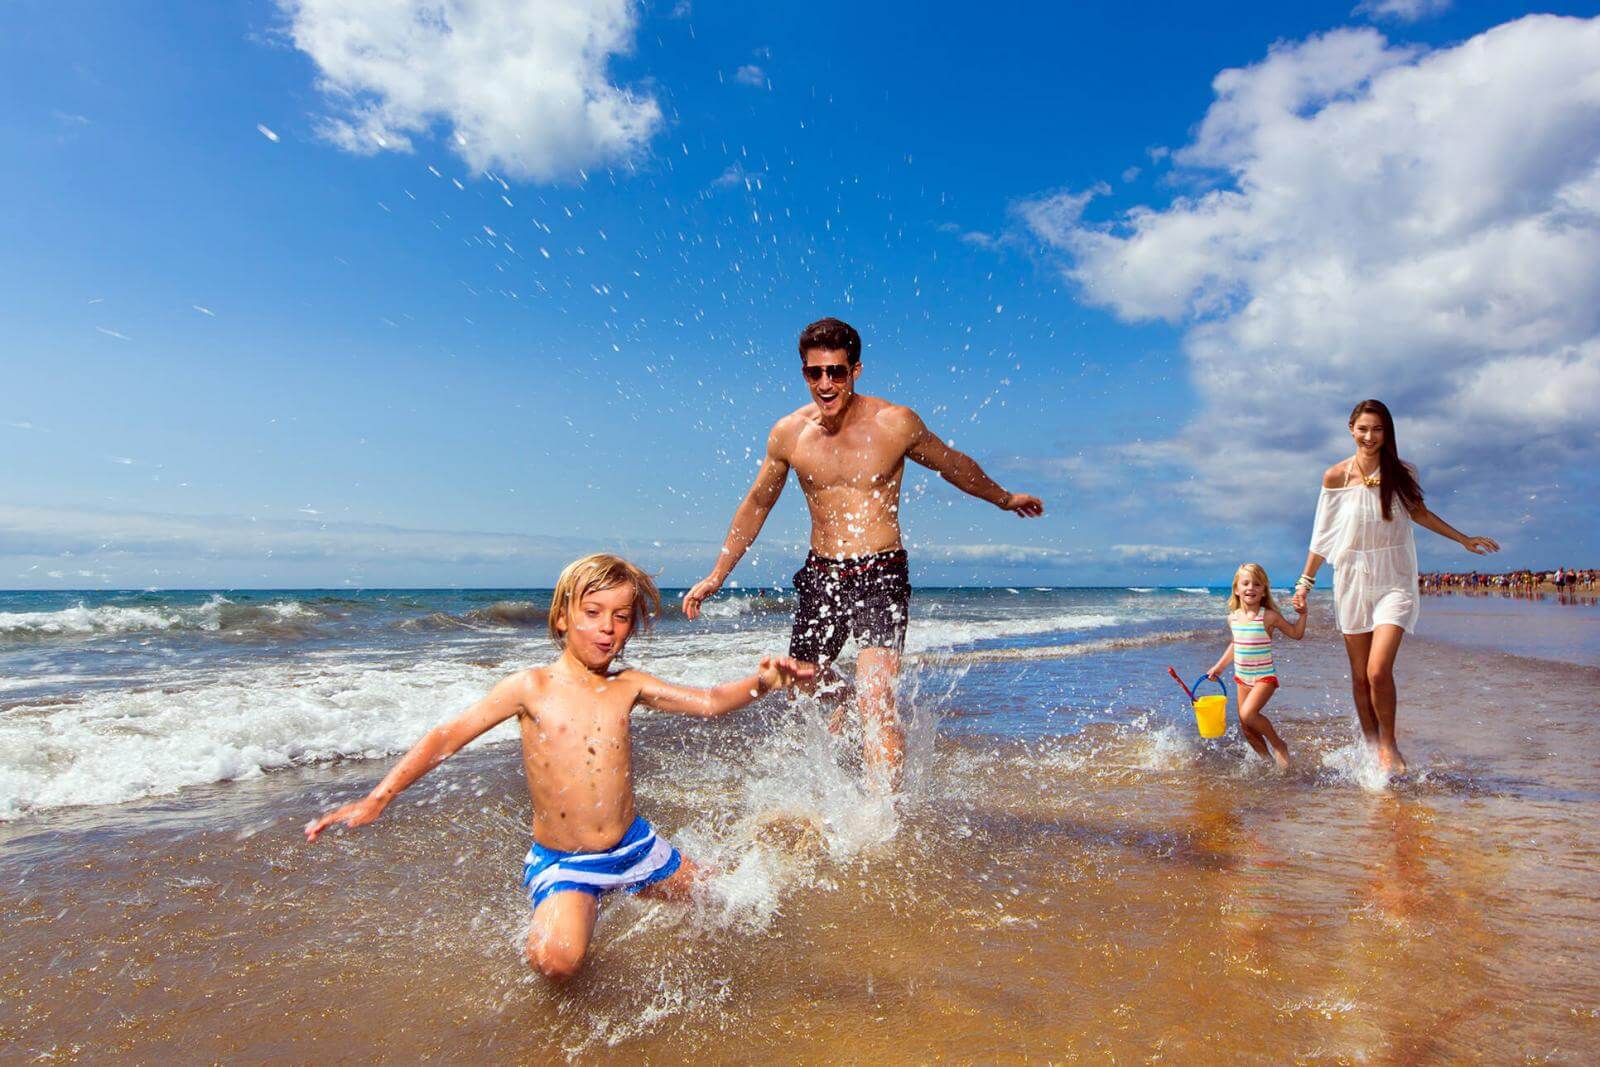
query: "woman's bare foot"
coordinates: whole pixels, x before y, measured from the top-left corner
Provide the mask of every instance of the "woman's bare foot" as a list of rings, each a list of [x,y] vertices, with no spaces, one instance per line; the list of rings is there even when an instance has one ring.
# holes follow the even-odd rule
[[[1402,775],[1408,772],[1407,764],[1397,747],[1392,743],[1379,743],[1377,756],[1380,767],[1387,773],[1391,775]]]
[[[1291,762],[1286,745],[1280,744],[1272,748],[1271,753],[1273,759],[1279,771],[1286,773],[1290,771],[1291,767]]]

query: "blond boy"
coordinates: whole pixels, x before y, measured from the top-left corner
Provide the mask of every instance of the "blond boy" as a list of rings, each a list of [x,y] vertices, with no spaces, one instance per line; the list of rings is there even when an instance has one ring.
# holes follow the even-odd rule
[[[305,827],[308,842],[335,822],[352,828],[372,822],[401,791],[476,737],[508,718],[516,717],[521,734],[523,763],[532,801],[532,845],[524,861],[522,885],[535,909],[525,951],[529,963],[551,980],[576,975],[587,951],[601,895],[619,888],[667,899],[685,896],[698,870],[634,811],[630,724],[635,705],[699,717],[716,717],[743,707],[767,692],[813,676],[813,670],[786,659],[763,658],[755,675],[706,690],[674,685],[633,669],[611,670],[633,630],[647,628],[660,606],[660,595],[651,577],[617,556],[598,554],[576,560],[562,572],[552,598],[548,628],[561,653],[554,664],[509,675],[463,715],[428,732],[365,798],[329,812]]]

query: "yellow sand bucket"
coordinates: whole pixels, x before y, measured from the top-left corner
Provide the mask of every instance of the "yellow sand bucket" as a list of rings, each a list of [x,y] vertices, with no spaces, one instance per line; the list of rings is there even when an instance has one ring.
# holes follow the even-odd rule
[[[1225,684],[1216,679],[1215,684],[1222,689],[1222,693],[1194,697],[1192,704],[1199,733],[1204,738],[1216,738],[1225,734],[1227,723],[1227,693]],[[1197,691],[1202,683],[1213,680],[1203,675],[1191,688],[1192,692]]]

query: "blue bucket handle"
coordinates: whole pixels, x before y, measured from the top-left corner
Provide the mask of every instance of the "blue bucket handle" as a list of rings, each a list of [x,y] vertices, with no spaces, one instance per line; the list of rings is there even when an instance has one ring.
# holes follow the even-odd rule
[[[1211,682],[1219,686],[1222,691],[1222,695],[1227,696],[1227,688],[1224,682],[1219,678],[1215,680],[1211,679],[1208,675],[1202,675],[1190,688],[1197,700],[1200,695],[1198,691],[1202,683]]]

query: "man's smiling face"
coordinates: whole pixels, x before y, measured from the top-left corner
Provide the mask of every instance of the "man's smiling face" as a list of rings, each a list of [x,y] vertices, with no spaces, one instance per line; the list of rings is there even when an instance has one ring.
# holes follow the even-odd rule
[[[850,365],[846,350],[813,348],[806,351],[803,358],[803,372],[807,386],[820,414],[826,418],[837,417],[844,412],[853,396],[855,381],[860,372],[860,364]]]

